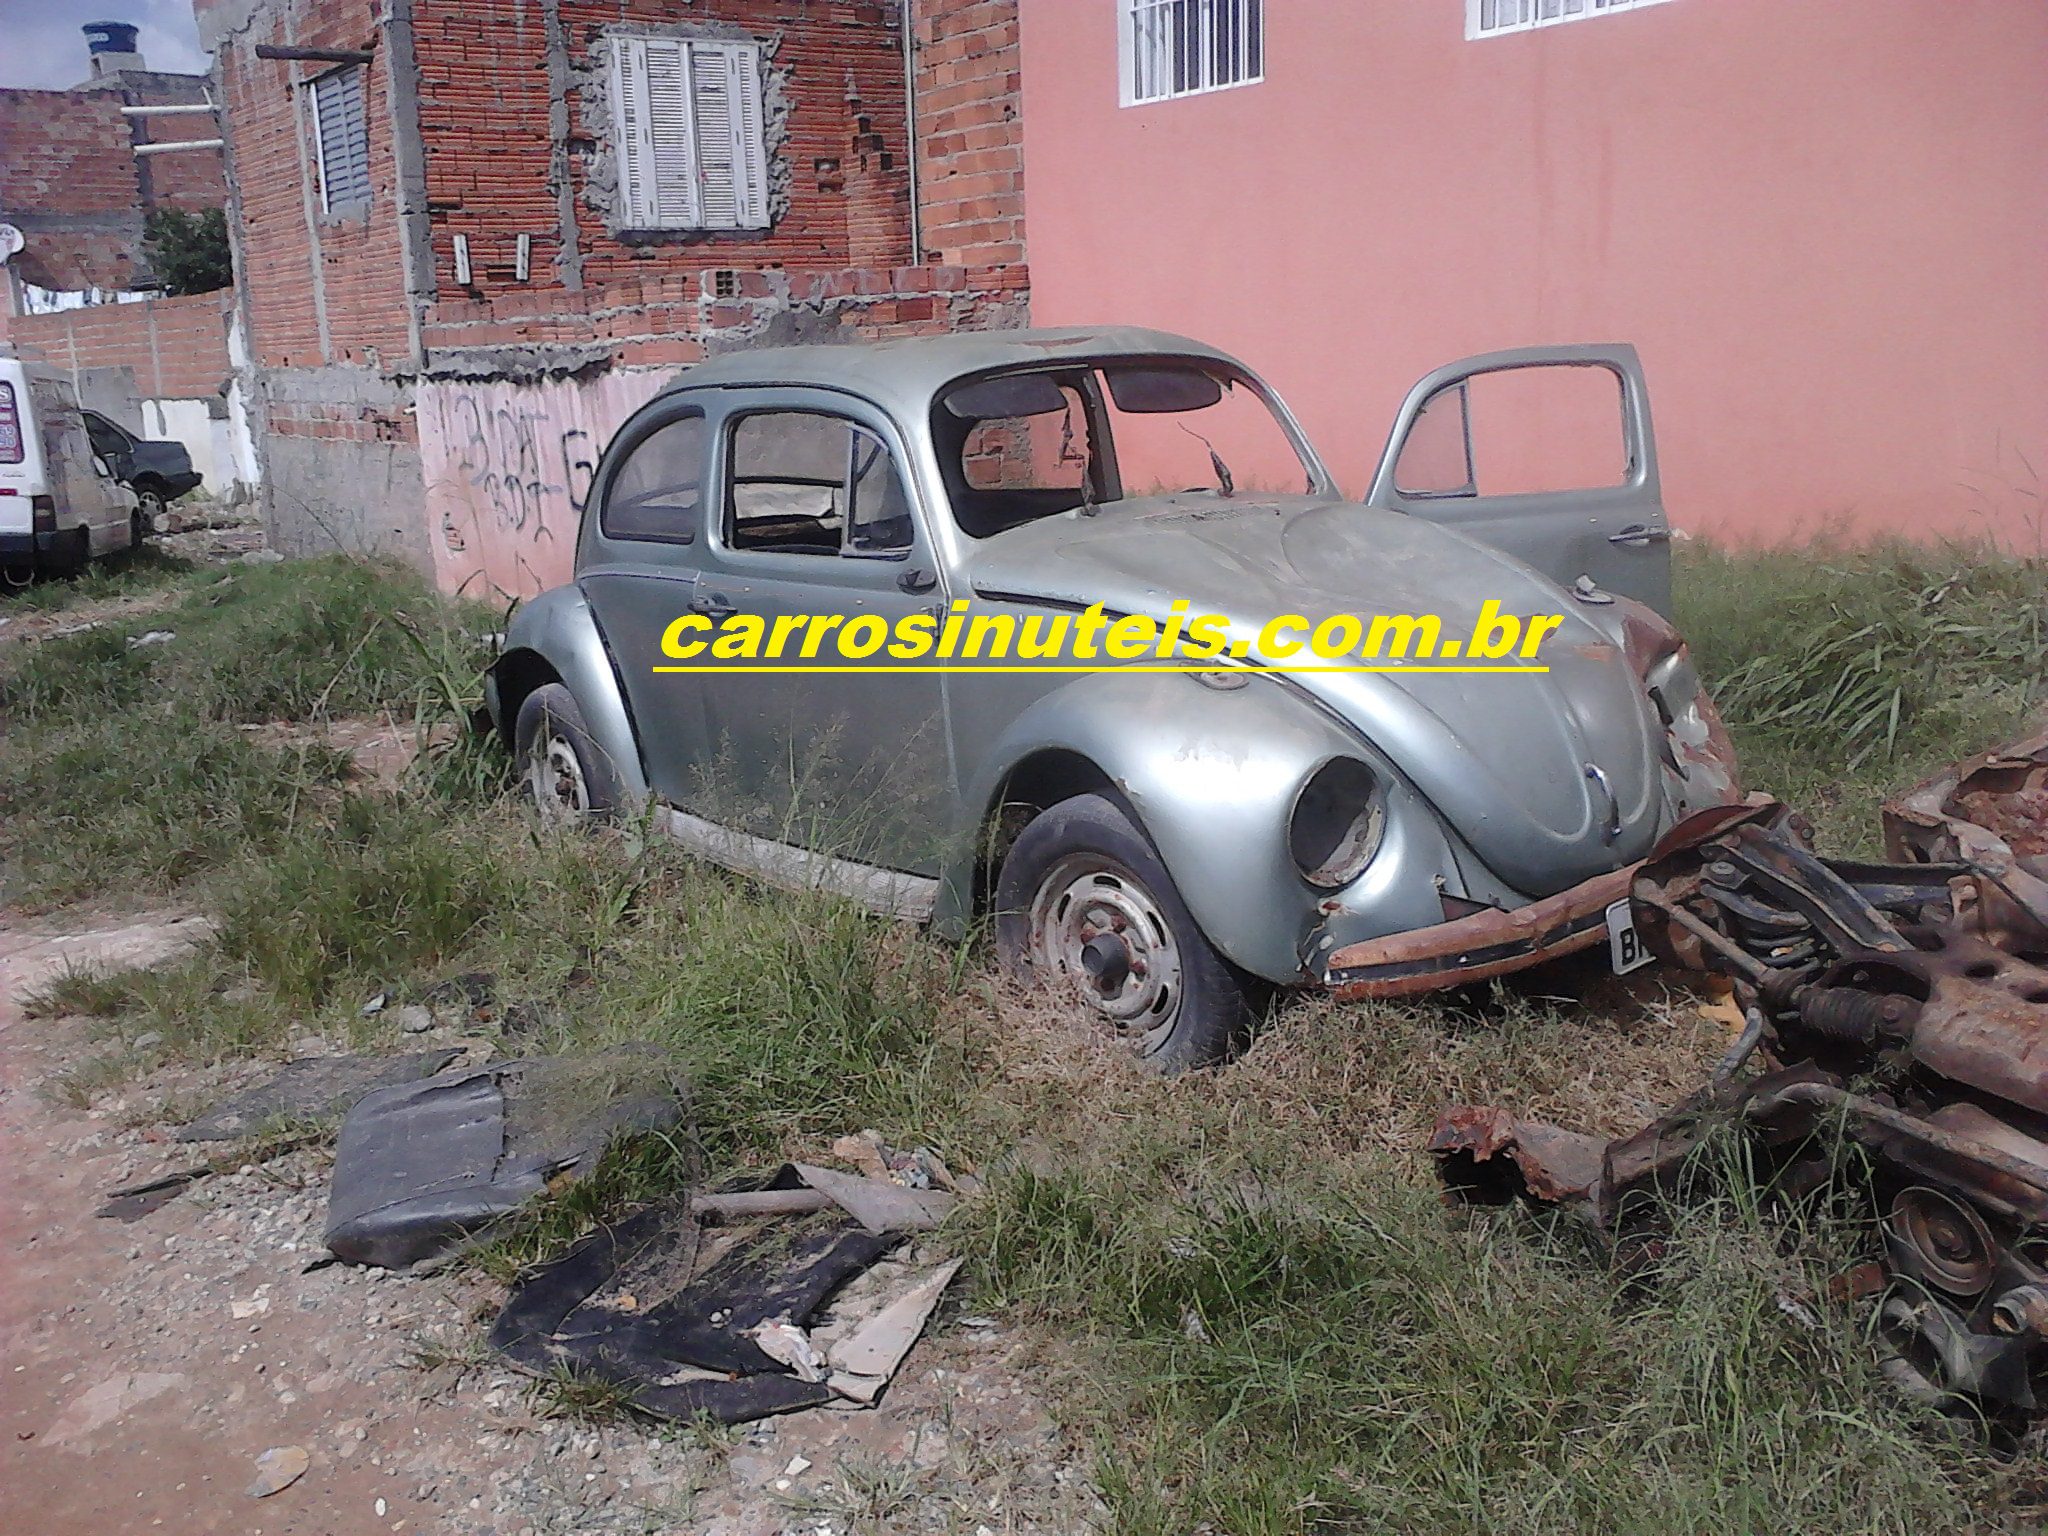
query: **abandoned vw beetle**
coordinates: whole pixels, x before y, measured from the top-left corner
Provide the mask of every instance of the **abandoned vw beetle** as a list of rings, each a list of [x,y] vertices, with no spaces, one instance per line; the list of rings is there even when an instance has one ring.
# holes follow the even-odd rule
[[[573,580],[518,609],[489,682],[491,715],[544,811],[641,814],[714,859],[776,881],[830,888],[954,933],[990,913],[1003,957],[1072,992],[1163,1068],[1191,1067],[1227,1053],[1272,987],[1386,997],[1498,974],[1600,941],[1633,867],[1682,815],[1735,794],[1725,736],[1669,623],[1667,535],[1642,378],[1631,348],[1591,347],[1494,354],[1438,370],[1410,393],[1366,503],[1347,501],[1281,400],[1241,363],[1198,342],[1146,330],[997,332],[734,353],[694,366],[629,420],[602,455],[579,534]],[[1231,639],[1222,666],[1190,673],[1141,659],[1053,669],[962,651],[947,666],[784,650],[780,663],[672,664],[678,622],[727,635],[745,614],[799,636],[810,617],[1080,616],[1107,616],[1219,614]],[[1487,381],[1524,369],[1596,378],[1615,436],[1612,470],[1586,489],[1491,491],[1473,453]],[[1504,613],[1561,615],[1534,671],[1287,669],[1304,630],[1327,616],[1436,615],[1446,636],[1468,631],[1489,599]]]

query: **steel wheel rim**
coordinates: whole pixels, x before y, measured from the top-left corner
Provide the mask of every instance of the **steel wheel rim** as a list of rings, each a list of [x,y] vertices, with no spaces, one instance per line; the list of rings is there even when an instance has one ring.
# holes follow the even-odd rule
[[[1172,1029],[1181,1006],[1183,962],[1171,925],[1159,903],[1143,882],[1117,862],[1096,854],[1069,854],[1058,860],[1040,881],[1029,912],[1030,955],[1036,969],[1057,988],[1079,998],[1143,1055],[1158,1049]]]
[[[161,493],[153,490],[139,492],[139,509],[143,516],[152,521],[167,509],[167,503]]]
[[[529,793],[544,820],[552,822],[568,822],[588,815],[591,805],[588,786],[580,763],[569,741],[548,729],[539,736],[529,757],[528,776]]]

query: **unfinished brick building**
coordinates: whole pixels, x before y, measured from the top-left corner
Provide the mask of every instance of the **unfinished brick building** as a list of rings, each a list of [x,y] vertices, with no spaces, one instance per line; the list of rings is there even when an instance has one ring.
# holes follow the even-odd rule
[[[132,27],[119,49],[81,48],[81,62],[93,71],[80,85],[64,90],[0,88],[0,218],[24,232],[27,244],[9,263],[7,314],[17,313],[22,286],[54,291],[129,290],[147,286],[151,278],[143,242],[145,215],[164,205],[192,211],[225,206],[227,195],[222,157],[217,150],[151,154],[151,145],[213,137],[208,113],[123,112],[123,108],[159,109],[207,101],[205,76],[149,70],[132,48]]]
[[[201,33],[214,52],[230,159],[242,302],[263,412],[266,500],[279,545],[394,550],[434,570],[445,585],[527,591],[565,576],[582,492],[609,432],[683,364],[729,347],[1022,323],[1025,303],[1014,0],[927,0],[913,8],[867,0],[201,0]]]
[[[21,230],[24,245],[0,270],[0,340],[23,356],[67,371],[84,402],[145,435],[183,440],[212,489],[224,490],[247,477],[248,437],[234,419],[226,295],[203,294],[126,303],[155,284],[144,236],[149,212],[166,207],[192,212],[224,207],[229,196],[220,148],[166,148],[216,139],[212,112],[172,110],[209,102],[207,76],[151,70],[134,48],[135,27],[114,23],[87,24],[79,56],[84,82],[67,90],[0,89],[0,221]]]

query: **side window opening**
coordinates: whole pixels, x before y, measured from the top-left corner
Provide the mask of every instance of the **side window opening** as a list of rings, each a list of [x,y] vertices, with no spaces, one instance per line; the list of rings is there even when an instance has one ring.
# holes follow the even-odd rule
[[[1395,465],[1395,487],[1401,495],[1419,498],[1484,498],[1603,489],[1625,484],[1635,469],[1622,379],[1606,366],[1543,364],[1496,369],[1447,385],[1429,398],[1410,426]]]
[[[639,442],[611,479],[601,511],[600,529],[607,538],[691,543],[701,520],[703,475],[706,452],[707,426],[703,414],[694,412],[661,425]]]
[[[894,559],[908,552],[914,541],[914,523],[902,477],[885,444],[871,432],[841,418],[810,412],[758,412],[741,418],[732,428],[730,493],[727,510],[727,542],[734,549]]]

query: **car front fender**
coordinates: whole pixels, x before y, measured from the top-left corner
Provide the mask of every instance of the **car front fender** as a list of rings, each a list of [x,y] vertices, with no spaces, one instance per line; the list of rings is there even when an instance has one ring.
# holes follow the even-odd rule
[[[1278,681],[1255,678],[1239,689],[1215,690],[1190,677],[1110,672],[1082,677],[1042,697],[1016,717],[975,767],[967,802],[993,817],[1008,797],[1007,788],[1042,753],[1085,759],[1130,806],[1166,865],[1185,904],[1211,943],[1235,965],[1279,985],[1320,981],[1329,953],[1342,944],[1444,921],[1440,892],[1468,893],[1451,837],[1429,804],[1370,744]],[[1386,831],[1378,852],[1358,879],[1338,891],[1317,889],[1302,879],[1289,854],[1288,823],[1299,787],[1327,759],[1355,757],[1372,765],[1386,796]],[[951,880],[939,916],[958,910],[964,886]]]
[[[609,756],[627,812],[636,815],[650,794],[628,705],[596,618],[578,587],[567,584],[547,591],[516,609],[508,625],[502,650],[487,680],[487,704],[503,739],[509,744],[520,701],[539,683],[558,678],[574,696],[593,744]]]

